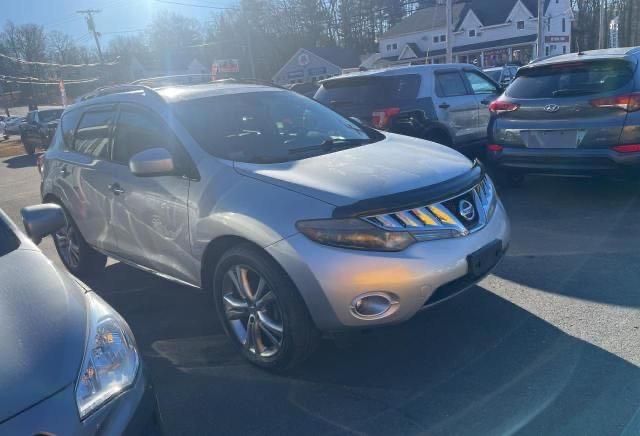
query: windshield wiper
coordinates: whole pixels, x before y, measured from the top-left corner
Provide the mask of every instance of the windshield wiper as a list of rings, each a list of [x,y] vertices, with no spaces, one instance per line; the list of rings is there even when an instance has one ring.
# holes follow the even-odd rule
[[[598,93],[598,91],[594,91],[589,89],[581,88],[568,88],[566,89],[560,89],[552,92],[552,95],[556,97],[561,96],[573,96],[586,95]]]
[[[335,150],[349,147],[353,146],[362,145],[367,143],[371,140],[368,138],[349,138],[351,139],[342,138],[332,139],[334,138],[329,138],[319,144],[305,147],[296,148],[289,151],[289,154],[295,154],[311,152],[318,150],[321,150],[326,152],[335,151]]]

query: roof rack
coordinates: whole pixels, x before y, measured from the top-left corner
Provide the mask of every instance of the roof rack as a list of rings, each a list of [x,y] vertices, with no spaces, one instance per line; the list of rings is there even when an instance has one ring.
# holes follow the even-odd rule
[[[152,95],[159,98],[162,98],[155,90],[147,86],[142,85],[130,84],[123,84],[119,85],[112,85],[99,88],[91,92],[80,97],[80,101],[85,101],[94,98],[113,94],[126,92],[137,91],[142,91],[146,94]]]

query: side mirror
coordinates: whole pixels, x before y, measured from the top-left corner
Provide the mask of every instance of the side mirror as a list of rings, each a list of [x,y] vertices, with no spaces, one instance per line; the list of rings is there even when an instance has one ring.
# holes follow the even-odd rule
[[[132,174],[139,177],[147,177],[173,175],[175,172],[175,165],[172,155],[166,149],[157,147],[159,148],[151,148],[140,152],[132,156],[129,162],[129,167]]]
[[[24,227],[27,235],[34,243],[39,244],[43,238],[56,232],[60,229],[66,226],[66,219],[64,211],[59,205],[52,203],[48,203],[39,205],[28,206],[21,209],[21,213]]]

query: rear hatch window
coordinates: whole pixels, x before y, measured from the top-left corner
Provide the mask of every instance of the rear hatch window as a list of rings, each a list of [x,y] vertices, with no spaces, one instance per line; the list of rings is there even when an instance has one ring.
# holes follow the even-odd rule
[[[374,110],[395,106],[399,106],[402,102],[416,100],[421,80],[419,75],[409,74],[409,75],[356,77],[331,80],[324,82],[316,94],[315,99],[345,115],[358,117],[364,120],[368,120]]]
[[[531,68],[520,69],[516,78],[505,92],[508,97],[523,99],[537,99],[571,97],[603,93],[614,91],[628,84],[633,79],[633,65],[627,61],[621,60],[599,60],[579,62],[556,64]]]

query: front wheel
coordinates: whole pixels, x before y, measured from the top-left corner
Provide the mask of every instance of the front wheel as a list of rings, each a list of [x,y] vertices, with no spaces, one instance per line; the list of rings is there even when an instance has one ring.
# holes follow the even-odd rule
[[[241,245],[233,248],[223,255],[215,269],[213,284],[213,290],[217,311],[227,334],[250,362],[262,368],[277,371],[283,371],[292,368],[307,358],[314,349],[317,342],[318,334],[305,305],[297,290],[289,278],[274,260],[257,248],[250,245]]]
[[[86,243],[75,223],[65,209],[66,225],[53,235],[54,243],[57,251],[65,267],[73,274],[79,277],[87,277],[101,272],[104,268],[107,260],[106,256],[98,252]]]

